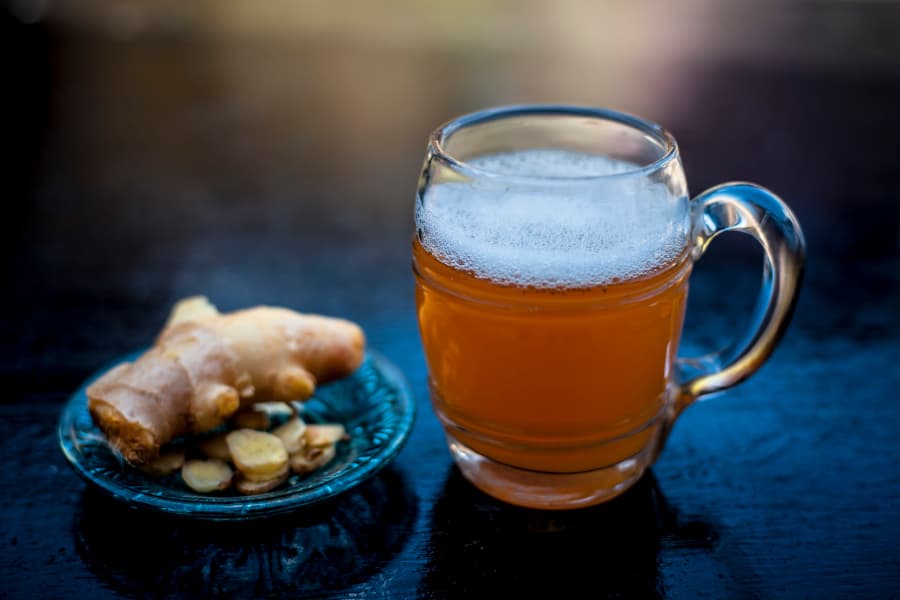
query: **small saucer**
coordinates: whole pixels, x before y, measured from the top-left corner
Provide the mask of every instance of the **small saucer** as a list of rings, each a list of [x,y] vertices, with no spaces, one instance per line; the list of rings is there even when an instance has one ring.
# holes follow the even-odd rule
[[[58,435],[61,448],[69,462],[80,476],[117,500],[129,505],[197,519],[222,521],[251,519],[286,513],[333,497],[355,487],[371,477],[396,457],[411,431],[415,416],[415,402],[401,372],[384,357],[369,350],[361,367],[345,378],[318,387],[313,397],[303,404],[302,418],[308,422],[336,422],[344,424],[350,437],[349,441],[339,442],[335,459],[307,476],[292,475],[286,483],[273,491],[253,496],[243,496],[234,491],[215,495],[198,494],[186,487],[177,474],[163,480],[157,479],[127,464],[110,449],[105,437],[92,420],[87,408],[86,388],[100,373],[89,378],[67,401],[59,422]],[[135,352],[115,362],[133,361],[141,352]]]

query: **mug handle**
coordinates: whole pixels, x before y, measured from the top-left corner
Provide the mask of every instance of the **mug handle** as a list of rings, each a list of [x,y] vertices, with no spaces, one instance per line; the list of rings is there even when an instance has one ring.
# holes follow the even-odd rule
[[[679,358],[676,362],[677,383],[676,397],[670,409],[667,429],[671,427],[680,412],[700,396],[729,388],[743,381],[759,369],[772,352],[788,326],[796,302],[805,262],[805,243],[799,223],[790,208],[777,196],[761,186],[743,182],[734,182],[713,187],[692,200],[694,260],[702,256],[711,241],[722,232],[736,231],[751,235],[763,248],[765,257],[761,287],[749,329],[740,337],[723,349],[697,358]]]

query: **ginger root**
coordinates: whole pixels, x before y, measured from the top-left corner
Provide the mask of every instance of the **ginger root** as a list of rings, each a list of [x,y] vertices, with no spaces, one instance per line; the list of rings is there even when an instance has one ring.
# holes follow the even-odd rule
[[[346,320],[297,313],[288,309],[263,306],[222,314],[203,297],[185,299],[177,305],[154,346],[133,363],[124,363],[111,369],[87,389],[88,407],[93,418],[113,446],[125,459],[134,464],[146,464],[157,457],[161,446],[181,435],[208,431],[222,424],[241,408],[247,408],[258,402],[286,402],[309,399],[317,384],[348,375],[362,363],[365,340],[362,329]]]

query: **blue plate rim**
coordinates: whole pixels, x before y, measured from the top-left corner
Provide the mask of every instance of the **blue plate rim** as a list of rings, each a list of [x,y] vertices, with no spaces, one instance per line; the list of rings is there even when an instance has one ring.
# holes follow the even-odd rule
[[[57,434],[59,445],[70,466],[82,479],[113,498],[133,507],[147,508],[162,513],[203,520],[223,521],[246,520],[282,514],[330,499],[354,488],[372,477],[393,461],[402,449],[412,431],[416,417],[416,402],[408,382],[400,369],[380,353],[372,349],[366,349],[364,361],[370,361],[396,391],[398,423],[394,435],[370,458],[338,476],[324,480],[311,487],[297,493],[274,499],[254,500],[252,496],[206,496],[202,503],[193,503],[141,493],[120,482],[95,475],[79,459],[72,435],[79,404],[84,401],[86,388],[110,368],[121,362],[134,359],[147,349],[141,349],[121,356],[87,378],[66,400],[58,423]],[[333,484],[352,476],[353,482],[346,486],[335,489]],[[191,510],[184,510],[187,504]]]

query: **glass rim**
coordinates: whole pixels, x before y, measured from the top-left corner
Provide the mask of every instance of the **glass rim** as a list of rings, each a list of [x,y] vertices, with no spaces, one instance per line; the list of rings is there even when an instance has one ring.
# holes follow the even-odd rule
[[[673,135],[659,124],[636,116],[610,109],[575,105],[551,104],[521,104],[495,107],[469,113],[455,118],[438,127],[429,137],[429,150],[433,157],[448,165],[452,169],[473,178],[483,178],[526,183],[574,183],[595,182],[649,174],[663,169],[679,156],[678,145]],[[534,115],[580,116],[619,123],[651,137],[663,147],[664,153],[653,162],[635,165],[627,170],[606,174],[567,176],[515,175],[478,167],[455,157],[445,150],[444,143],[455,133],[466,128],[504,118]]]

